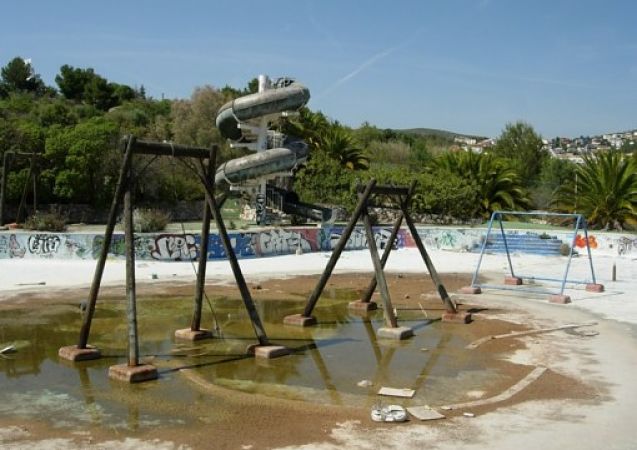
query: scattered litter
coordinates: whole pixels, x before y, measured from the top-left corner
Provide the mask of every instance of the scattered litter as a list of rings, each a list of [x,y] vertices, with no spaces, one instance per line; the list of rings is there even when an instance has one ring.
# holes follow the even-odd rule
[[[10,345],[0,349],[0,354],[9,354],[16,353],[17,351],[14,345]]]
[[[403,422],[407,420],[407,413],[404,407],[397,405],[391,405],[385,406],[379,405],[375,405],[371,411],[371,417],[373,421],[378,422]]]
[[[415,394],[415,390],[407,388],[401,388],[380,387],[382,388],[378,391],[378,395],[391,396],[408,398],[412,398]]]
[[[440,409],[448,411],[454,409],[450,406],[444,405],[445,406],[441,406]]]
[[[372,381],[368,380],[362,380],[356,384],[358,385],[356,386],[363,387],[369,387],[373,385]]]
[[[468,412],[464,412],[463,415],[464,417],[468,417],[471,418],[475,417],[475,414],[473,413]]]
[[[42,282],[38,282],[20,283],[16,283],[16,286],[35,286],[46,285],[46,282],[44,281],[40,281]]]
[[[431,420],[443,419],[445,416],[430,408],[429,406],[425,405],[426,406],[412,407],[408,407],[407,410],[413,416],[422,421]]]
[[[424,352],[426,352],[430,349],[425,348],[421,348],[420,350]]]
[[[466,395],[471,398],[475,398],[478,399],[484,397],[484,396],[486,392],[485,391],[477,390],[471,390],[466,392]]]

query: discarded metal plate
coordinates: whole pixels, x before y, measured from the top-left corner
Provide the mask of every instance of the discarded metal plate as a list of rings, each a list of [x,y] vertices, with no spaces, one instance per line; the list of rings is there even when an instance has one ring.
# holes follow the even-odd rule
[[[410,389],[406,388],[400,388],[380,387],[382,388],[378,391],[378,395],[391,396],[408,398],[412,398],[415,394],[415,390]]]
[[[9,354],[16,353],[17,351],[15,346],[14,345],[10,345],[6,347],[1,349],[0,350],[0,354]]]
[[[416,407],[408,407],[407,410],[411,415],[418,419],[423,421],[432,420],[436,420],[445,418],[445,416],[430,408],[426,406],[420,406]]]

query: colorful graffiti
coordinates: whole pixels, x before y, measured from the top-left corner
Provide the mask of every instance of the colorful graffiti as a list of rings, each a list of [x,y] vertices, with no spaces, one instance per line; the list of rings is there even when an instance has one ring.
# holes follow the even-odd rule
[[[344,231],[344,227],[333,227],[331,228],[323,228],[319,234],[320,249],[327,251],[334,249],[341,237]],[[365,230],[361,228],[355,228],[352,233],[347,242],[345,249],[350,250],[362,249],[367,248],[367,236]],[[373,232],[376,245],[379,250],[384,250],[388,243],[391,233],[391,228],[374,227]],[[400,229],[393,246],[395,248],[400,248],[405,246],[405,240],[406,230]]]
[[[588,246],[592,249],[596,249],[598,248],[598,244],[597,239],[594,235],[590,235],[589,234],[588,239],[582,235],[578,234],[576,237],[575,242],[575,247],[580,248],[585,248],[587,247],[587,243],[588,241]]]
[[[332,251],[343,234],[344,226],[335,226],[320,228],[275,228],[261,231],[229,232],[230,243],[238,258],[252,258],[295,253],[300,248],[303,252]],[[0,234],[0,259],[19,258],[36,258],[97,259],[103,246],[104,235],[88,234],[9,232]],[[137,260],[190,261],[198,259],[201,249],[200,235],[193,233],[163,233],[159,234],[135,234],[134,244]],[[419,235],[427,249],[459,251],[479,251],[486,230],[474,228],[460,229],[438,228],[419,228]],[[588,237],[588,242],[592,250],[609,254],[626,255],[637,250],[637,239],[636,235],[599,233]],[[205,251],[209,260],[225,259],[226,255],[220,239],[216,233],[211,233]],[[347,242],[346,250],[367,249],[367,236],[362,227],[356,227]],[[125,243],[123,234],[114,234],[109,250],[109,258],[123,258],[125,254]],[[374,227],[373,232],[377,247],[381,251],[387,246],[391,232],[390,227]],[[411,247],[415,246],[412,235],[405,229],[400,229],[393,248]],[[570,245],[573,241],[573,233],[555,232],[557,238]],[[586,239],[581,235],[577,235],[575,244],[577,248],[586,248]]]

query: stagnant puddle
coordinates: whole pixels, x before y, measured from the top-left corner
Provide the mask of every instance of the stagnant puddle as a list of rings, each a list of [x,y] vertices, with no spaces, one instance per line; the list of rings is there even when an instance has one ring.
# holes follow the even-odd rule
[[[223,399],[201,391],[178,371],[184,368],[192,368],[200,379],[235,392],[257,393],[272,397],[335,405],[370,406],[380,400],[376,394],[380,386],[416,389],[416,397],[399,402],[405,406],[454,402],[466,391],[484,389],[505,377],[493,371],[493,361],[480,352],[468,352],[463,348],[468,342],[453,332],[454,328],[426,319],[420,310],[400,311],[399,324],[414,328],[415,337],[401,342],[375,339],[376,329],[384,325],[382,310],[364,317],[348,311],[347,302],[356,296],[352,290],[327,290],[315,311],[320,325],[306,329],[282,325],[283,316],[302,311],[303,302],[269,300],[257,304],[271,342],[289,347],[293,352],[290,356],[266,361],[244,356],[246,347],[256,341],[241,300],[221,297],[210,298],[211,309],[205,304],[203,327],[214,328],[215,318],[222,338],[194,343],[174,340],[174,330],[189,327],[192,310],[192,298],[142,298],[138,304],[140,350],[144,358],[159,369],[160,379],[132,386],[107,378],[108,366],[126,362],[126,341],[125,302],[111,299],[99,302],[93,322],[90,343],[102,349],[103,359],[73,364],[58,359],[59,347],[77,343],[82,314],[75,301],[65,305],[41,306],[34,304],[16,310],[4,311],[0,319],[0,345],[14,344],[18,352],[0,358],[0,416],[44,420],[56,427],[75,427],[85,425],[133,430],[153,426],[219,422],[227,419]],[[371,381],[371,386],[360,385],[363,380]]]

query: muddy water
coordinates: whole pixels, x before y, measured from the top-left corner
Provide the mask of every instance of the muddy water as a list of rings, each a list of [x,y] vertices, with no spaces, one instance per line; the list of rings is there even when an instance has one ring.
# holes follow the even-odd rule
[[[269,361],[256,360],[245,356],[245,348],[256,341],[241,300],[224,297],[210,298],[215,314],[206,306],[203,327],[218,328],[217,339],[196,343],[176,341],[173,336],[175,329],[187,327],[190,321],[192,298],[145,297],[140,299],[138,306],[140,349],[144,359],[158,367],[160,379],[135,386],[108,380],[108,366],[126,362],[126,339],[125,304],[122,300],[108,299],[100,302],[93,321],[90,342],[103,350],[103,359],[75,364],[60,361],[57,356],[59,347],[76,343],[81,322],[81,312],[74,301],[64,304],[31,305],[1,312],[0,321],[0,345],[14,344],[18,352],[0,358],[0,417],[44,420],[53,427],[74,428],[85,425],[111,429],[139,430],[159,425],[174,426],[224,422],[235,409],[223,407],[226,400],[203,393],[179,372],[190,367],[202,380],[238,393],[257,393],[270,397],[330,405],[369,406],[380,401],[376,393],[380,386],[416,389],[414,399],[400,401],[404,406],[455,402],[467,390],[488,390],[488,386],[508,381],[493,370],[493,360],[483,353],[462,351],[468,341],[452,328],[424,318],[421,310],[400,311],[399,324],[414,328],[416,336],[403,342],[376,340],[375,331],[384,324],[382,311],[362,317],[347,311],[347,301],[356,298],[356,292],[346,289],[328,289],[315,311],[320,325],[305,329],[281,325],[283,316],[302,311],[303,302],[288,300],[258,301],[258,308],[271,341],[292,349],[292,355]],[[369,387],[357,385],[364,379],[372,383]],[[384,403],[397,402],[386,397]]]

